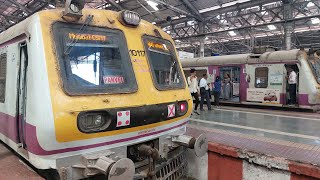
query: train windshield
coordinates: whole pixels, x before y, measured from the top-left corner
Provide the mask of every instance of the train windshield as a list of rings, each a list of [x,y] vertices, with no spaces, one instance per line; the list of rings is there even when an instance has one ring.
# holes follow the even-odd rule
[[[315,77],[320,85],[320,59],[312,59],[314,60],[310,60],[309,62],[314,73]]]
[[[135,91],[137,87],[135,78],[124,37],[120,31],[103,29],[94,27],[88,27],[84,30],[79,27],[59,23],[54,26],[55,33],[59,36],[56,39],[58,52],[60,61],[60,65],[63,77],[64,87],[68,94],[74,95],[81,94],[112,93],[131,92]]]
[[[148,36],[144,36],[144,40],[145,48],[147,52],[149,62],[153,76],[154,83],[159,90],[175,89],[180,88],[184,88],[185,86],[184,78],[183,78],[180,67],[176,58],[174,48],[170,42],[166,40]]]

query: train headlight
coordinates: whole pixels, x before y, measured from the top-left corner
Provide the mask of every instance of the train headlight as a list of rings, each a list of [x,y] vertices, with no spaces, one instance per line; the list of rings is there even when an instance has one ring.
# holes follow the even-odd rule
[[[65,7],[64,16],[75,17],[80,18],[82,15],[82,9],[83,9],[85,4],[85,0],[66,0]]]
[[[139,14],[135,12],[131,11],[125,10],[121,12],[119,18],[120,22],[125,25],[136,26],[138,26],[140,24],[141,18]]]
[[[100,125],[103,123],[103,120],[101,115],[97,115],[96,117],[95,115],[94,121],[95,125],[99,126]]]
[[[110,126],[111,122],[111,118],[109,114],[104,112],[98,113],[100,112],[95,112],[91,113],[80,113],[78,116],[78,126],[79,130],[86,133],[90,133],[99,132],[104,130]]]

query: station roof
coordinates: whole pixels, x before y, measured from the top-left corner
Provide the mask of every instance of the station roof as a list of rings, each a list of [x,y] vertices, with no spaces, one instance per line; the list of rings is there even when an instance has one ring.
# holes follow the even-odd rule
[[[254,46],[273,46],[280,49],[284,49],[285,39],[285,34],[291,37],[292,46],[297,48],[301,46],[307,47],[316,46],[320,46],[320,0],[86,0],[86,6],[92,8],[116,10],[126,9],[138,12],[144,19],[161,27],[174,38],[178,49],[197,53],[201,42],[205,41],[206,54],[212,53],[227,54],[246,53],[251,51]],[[55,0],[0,0],[0,31],[2,31],[40,10],[45,9],[55,8]]]

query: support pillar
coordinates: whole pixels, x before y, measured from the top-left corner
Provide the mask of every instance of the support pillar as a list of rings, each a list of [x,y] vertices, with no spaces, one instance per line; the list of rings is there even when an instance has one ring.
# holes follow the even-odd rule
[[[291,48],[292,41],[291,36],[293,32],[293,26],[292,22],[288,22],[286,21],[284,25],[284,41],[285,41],[284,45],[286,50],[290,50]],[[283,4],[284,12],[283,10],[284,15],[284,19],[286,20],[294,18],[293,17],[293,12],[291,2],[293,0],[283,0]]]
[[[200,40],[200,44],[199,55],[200,57],[204,57],[205,49],[205,37],[201,37]],[[205,23],[203,22],[198,22],[199,24],[199,34],[204,34],[205,32]]]

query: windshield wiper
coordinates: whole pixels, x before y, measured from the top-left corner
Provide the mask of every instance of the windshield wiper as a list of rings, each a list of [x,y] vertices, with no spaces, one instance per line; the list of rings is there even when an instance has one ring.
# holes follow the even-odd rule
[[[86,29],[93,19],[93,15],[88,15],[85,21],[80,28],[78,34],[79,34],[83,33],[84,29],[85,31]],[[69,44],[69,45],[64,52],[64,55],[69,55],[72,49],[78,41],[78,39],[77,38],[73,39],[66,43],[68,44]]]

